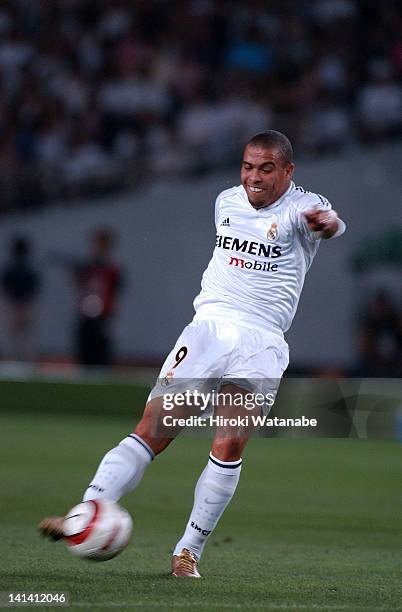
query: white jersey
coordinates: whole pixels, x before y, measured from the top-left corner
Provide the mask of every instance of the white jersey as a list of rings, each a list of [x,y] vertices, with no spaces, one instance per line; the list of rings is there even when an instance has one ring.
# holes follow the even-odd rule
[[[202,277],[201,291],[194,301],[195,319],[216,318],[226,318],[241,325],[283,333],[288,330],[295,314],[306,274],[318,249],[320,241],[308,227],[303,213],[314,208],[329,210],[332,206],[323,196],[306,191],[292,182],[288,190],[275,202],[267,208],[254,209],[249,202],[243,186],[237,186],[222,192],[216,200],[215,219],[217,233],[216,244],[212,258]]]

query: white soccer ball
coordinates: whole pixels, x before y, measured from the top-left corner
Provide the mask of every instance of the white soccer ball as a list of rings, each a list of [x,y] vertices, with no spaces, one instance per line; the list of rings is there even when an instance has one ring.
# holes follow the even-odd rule
[[[71,552],[78,557],[99,561],[104,561],[112,558],[119,554],[127,546],[130,539],[132,528],[132,520],[128,512],[116,503],[109,501],[98,499],[83,502],[73,507],[65,516],[63,525],[64,541]]]

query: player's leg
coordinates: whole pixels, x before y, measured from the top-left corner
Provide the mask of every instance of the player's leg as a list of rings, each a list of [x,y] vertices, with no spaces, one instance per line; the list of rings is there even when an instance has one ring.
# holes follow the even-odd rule
[[[147,467],[156,455],[160,454],[173,440],[179,434],[183,427],[166,427],[163,423],[163,418],[167,413],[165,409],[163,396],[158,396],[148,402],[141,419],[134,431],[125,438],[114,448],[105,455],[83,497],[84,501],[101,498],[117,502],[122,496],[135,489],[141,481]],[[176,418],[187,416],[193,412],[192,407],[188,406],[174,406],[168,413],[171,417]]]
[[[94,499],[105,499],[113,501],[117,501],[125,494],[135,489],[141,481],[147,467],[154,457],[165,449],[174,438],[158,436],[158,417],[162,414],[163,398],[159,397],[154,399],[147,403],[143,416],[134,431],[125,438],[115,447],[106,453],[101,461],[95,474],[84,494],[83,501]],[[41,533],[57,540],[63,537],[63,517],[47,517],[38,525]],[[172,432],[171,436],[177,435],[178,430]]]
[[[122,496],[135,489],[141,481],[145,471],[150,462],[170,444],[178,432],[173,431],[169,437],[159,435],[159,420],[162,414],[163,406],[163,398],[159,397],[148,402],[141,420],[133,432],[123,439],[117,446],[106,453],[99,466],[83,497],[83,501],[102,498],[114,501],[118,501]]]
[[[175,438],[183,428],[182,426],[166,427],[163,423],[163,417],[167,414],[162,395],[148,401],[142,417],[134,431],[126,437],[115,447],[106,453],[101,461],[95,474],[84,494],[83,501],[95,499],[104,499],[117,502],[123,496],[137,487],[141,481],[147,467],[156,455],[160,454]],[[63,517],[47,517],[39,524],[39,529],[43,535],[47,535],[56,540],[62,537]],[[169,409],[168,415],[178,419],[199,413],[199,408],[191,405],[181,406],[175,406],[173,398],[173,407]]]
[[[259,413],[260,409],[247,410],[244,406],[234,406],[229,403],[218,407],[215,413],[217,417],[234,419],[237,425],[230,425],[218,426],[216,432],[207,464],[198,480],[194,495],[194,504],[184,534],[175,547],[172,563],[173,575],[187,577],[199,577],[197,565],[208,539],[233,496],[239,481],[242,463],[242,453],[254,429],[250,415]],[[244,396],[248,393],[235,385],[226,385],[223,389],[227,397],[235,397]]]
[[[83,501],[100,498],[118,501],[121,496],[137,487],[140,482],[147,467],[154,457],[165,449],[179,431],[178,429],[173,430],[164,435],[158,422],[163,413],[163,394],[159,379],[151,393],[151,399],[147,404],[142,418],[134,432],[122,440],[117,446],[106,453],[89,485],[84,494]],[[162,381],[169,370],[183,364],[184,357],[186,364],[189,360],[186,354],[195,355],[200,353],[194,348],[194,340],[198,335],[198,326],[190,324],[185,329],[163,365],[159,376]],[[47,535],[54,539],[62,538],[63,517],[47,517],[40,523],[39,529],[43,535]],[[79,348],[83,349],[85,342],[85,326],[80,319],[79,324]],[[184,353],[180,347],[185,347]]]
[[[172,563],[174,575],[190,577],[198,577],[197,563],[208,539],[234,494],[240,477],[242,453],[253,431],[253,417],[260,416],[261,410],[266,414],[274,399],[282,375],[288,364],[288,347],[282,336],[276,333],[251,331],[237,326],[234,330],[229,323],[227,330],[234,340],[234,344],[225,367],[225,377],[237,378],[236,384],[223,386],[225,396],[229,395],[229,402],[219,406],[216,415],[225,418],[234,418],[235,425],[228,424],[217,429],[207,465],[200,477],[195,491],[193,508],[185,532],[175,549]],[[258,401],[244,390],[249,388],[264,391],[261,404],[261,392]],[[239,395],[243,395],[240,405],[234,400],[239,399]]]
[[[209,355],[207,361],[200,358],[211,345],[211,330],[207,322],[189,324],[183,332],[162,367],[158,381],[151,393],[151,398],[146,407],[143,417],[133,433],[125,438],[103,458],[95,475],[84,494],[84,501],[92,499],[102,498],[117,501],[125,494],[138,486],[147,467],[154,457],[165,449],[180,431],[180,427],[164,427],[162,421],[165,414],[165,393],[174,398],[175,394],[187,387],[185,382],[195,375],[199,379],[208,379],[212,376],[208,369]],[[43,533],[56,539],[61,536],[62,519],[51,517],[42,521],[39,528]],[[179,417],[188,416],[192,413],[192,407],[175,406],[168,414]],[[220,354],[216,354],[215,361],[219,361]],[[167,379],[168,387],[164,384]]]

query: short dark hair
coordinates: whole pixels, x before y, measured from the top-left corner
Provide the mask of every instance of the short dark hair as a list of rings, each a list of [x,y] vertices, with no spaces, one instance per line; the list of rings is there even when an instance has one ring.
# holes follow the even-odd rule
[[[290,141],[285,134],[274,130],[266,130],[268,131],[261,132],[252,137],[246,144],[246,146],[260,146],[267,149],[277,149],[279,152],[283,163],[287,165],[293,163],[293,149]]]

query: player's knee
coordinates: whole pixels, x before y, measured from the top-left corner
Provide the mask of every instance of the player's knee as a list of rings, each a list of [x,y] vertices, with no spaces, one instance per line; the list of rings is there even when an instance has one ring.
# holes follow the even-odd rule
[[[142,418],[133,432],[148,444],[156,456],[160,453],[168,446],[172,439],[158,434],[158,418],[155,412],[155,408],[148,403],[145,409]]]
[[[219,438],[214,440],[212,447],[212,452],[213,456],[222,461],[235,461],[241,458],[243,450],[245,445],[245,441],[240,438]]]

